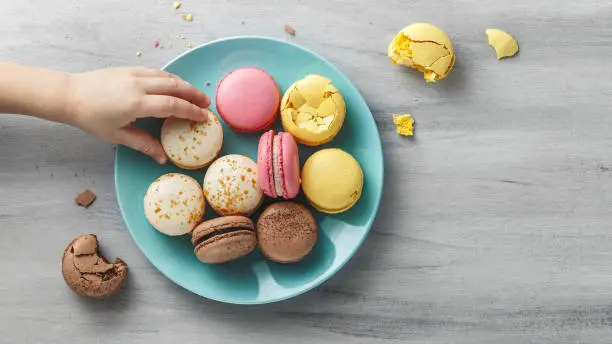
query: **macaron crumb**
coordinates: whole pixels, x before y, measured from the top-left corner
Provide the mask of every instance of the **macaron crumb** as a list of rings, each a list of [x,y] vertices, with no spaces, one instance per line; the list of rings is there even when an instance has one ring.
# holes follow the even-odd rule
[[[410,114],[404,114],[402,115],[398,114],[393,114],[393,121],[396,126],[397,133],[403,136],[414,136],[414,125],[415,121]]]
[[[141,57],[142,56],[142,52],[141,51],[137,51],[136,54],[137,57]]]
[[[182,14],[181,16],[183,20],[191,22],[192,20],[193,22],[193,15],[191,14]]]
[[[177,10],[181,7],[182,3],[178,1],[176,1],[173,3],[173,7],[176,11]]]
[[[284,28],[285,32],[292,36],[295,36],[296,35],[296,31],[290,26],[289,25],[285,25]]]
[[[159,41],[160,40],[154,40],[153,42],[153,46],[156,48],[158,48],[160,44]]]

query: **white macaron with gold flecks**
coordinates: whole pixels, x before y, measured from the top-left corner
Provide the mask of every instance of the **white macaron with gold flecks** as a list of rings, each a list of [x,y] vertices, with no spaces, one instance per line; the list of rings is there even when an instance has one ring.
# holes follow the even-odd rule
[[[150,224],[161,233],[171,236],[183,235],[191,232],[202,220],[205,210],[205,202],[202,189],[199,183],[191,177],[186,175],[175,173],[170,173],[162,176],[153,182],[149,187],[144,198],[144,208],[146,217]]]
[[[257,164],[251,159],[243,155],[226,155],[216,160],[208,169],[204,178],[204,194],[210,206],[220,215],[251,215],[259,206],[263,200],[263,193],[259,185],[258,168]]]
[[[179,167],[186,169],[198,169],[207,166],[218,154],[222,146],[223,140],[223,132],[221,123],[212,111],[208,110],[208,120],[205,122],[195,122],[188,120],[170,117],[164,121],[161,131],[161,142],[164,149],[170,160]]]

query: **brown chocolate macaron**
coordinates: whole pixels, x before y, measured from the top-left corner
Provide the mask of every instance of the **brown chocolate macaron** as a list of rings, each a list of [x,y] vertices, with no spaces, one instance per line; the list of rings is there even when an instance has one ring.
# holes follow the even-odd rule
[[[258,219],[257,226],[257,233],[259,245],[262,252],[266,257],[273,261],[280,263],[294,263],[299,261],[310,253],[318,238],[318,225],[312,213],[305,207],[299,204],[292,202],[279,202],[271,205],[266,208]]]
[[[109,263],[104,257],[100,255],[98,248],[98,241],[96,236],[92,234],[84,234],[79,236],[70,243],[64,251],[62,263],[62,273],[65,281],[70,288],[77,293],[84,296],[96,298],[103,298],[117,291],[128,273],[128,268],[125,262],[118,258],[113,264]]]
[[[236,259],[249,253],[257,246],[257,239],[253,223],[249,218],[242,216],[226,216],[209,220],[202,223],[195,228],[192,234],[192,243],[195,247],[194,252],[198,259],[203,262],[211,264],[227,262]]]

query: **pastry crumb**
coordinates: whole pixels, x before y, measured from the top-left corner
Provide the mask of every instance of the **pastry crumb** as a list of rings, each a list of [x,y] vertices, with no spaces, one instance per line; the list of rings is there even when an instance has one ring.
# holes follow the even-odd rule
[[[137,51],[136,54],[137,57],[141,57],[142,53],[141,51]]]
[[[176,11],[177,10],[181,7],[182,3],[178,1],[176,1],[173,3],[173,7]]]
[[[402,114],[404,115],[397,114],[393,114],[393,121],[396,126],[396,130],[398,134],[405,136],[414,136],[414,120],[410,114]]]
[[[190,23],[193,19],[193,15],[191,14],[182,14],[181,16],[183,20],[188,21],[190,21]]]
[[[207,85],[207,87],[211,85],[211,83],[207,81],[205,84],[206,87]]]
[[[93,192],[88,189],[86,189],[78,195],[75,199],[75,203],[80,206],[87,208],[94,202],[97,196]]]
[[[296,35],[296,31],[290,26],[289,25],[285,25],[284,28],[285,32],[292,36],[295,36]]]

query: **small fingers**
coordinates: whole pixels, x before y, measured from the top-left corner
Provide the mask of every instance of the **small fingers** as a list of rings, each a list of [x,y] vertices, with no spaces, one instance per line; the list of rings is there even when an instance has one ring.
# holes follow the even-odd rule
[[[142,86],[144,91],[148,94],[157,95],[164,95],[177,97],[187,101],[200,107],[205,108],[210,105],[210,101],[209,97],[195,87],[179,78],[175,76],[170,77],[143,78],[138,81]]]
[[[121,129],[117,135],[116,141],[121,144],[141,152],[154,158],[159,164],[163,164],[167,162],[167,157],[160,142],[149,133],[132,125],[128,125],[127,127]]]
[[[199,122],[206,121],[208,117],[207,110],[193,104],[183,99],[167,95],[146,95],[142,101],[140,111],[143,115],[142,117],[150,117],[165,118],[170,116]]]

